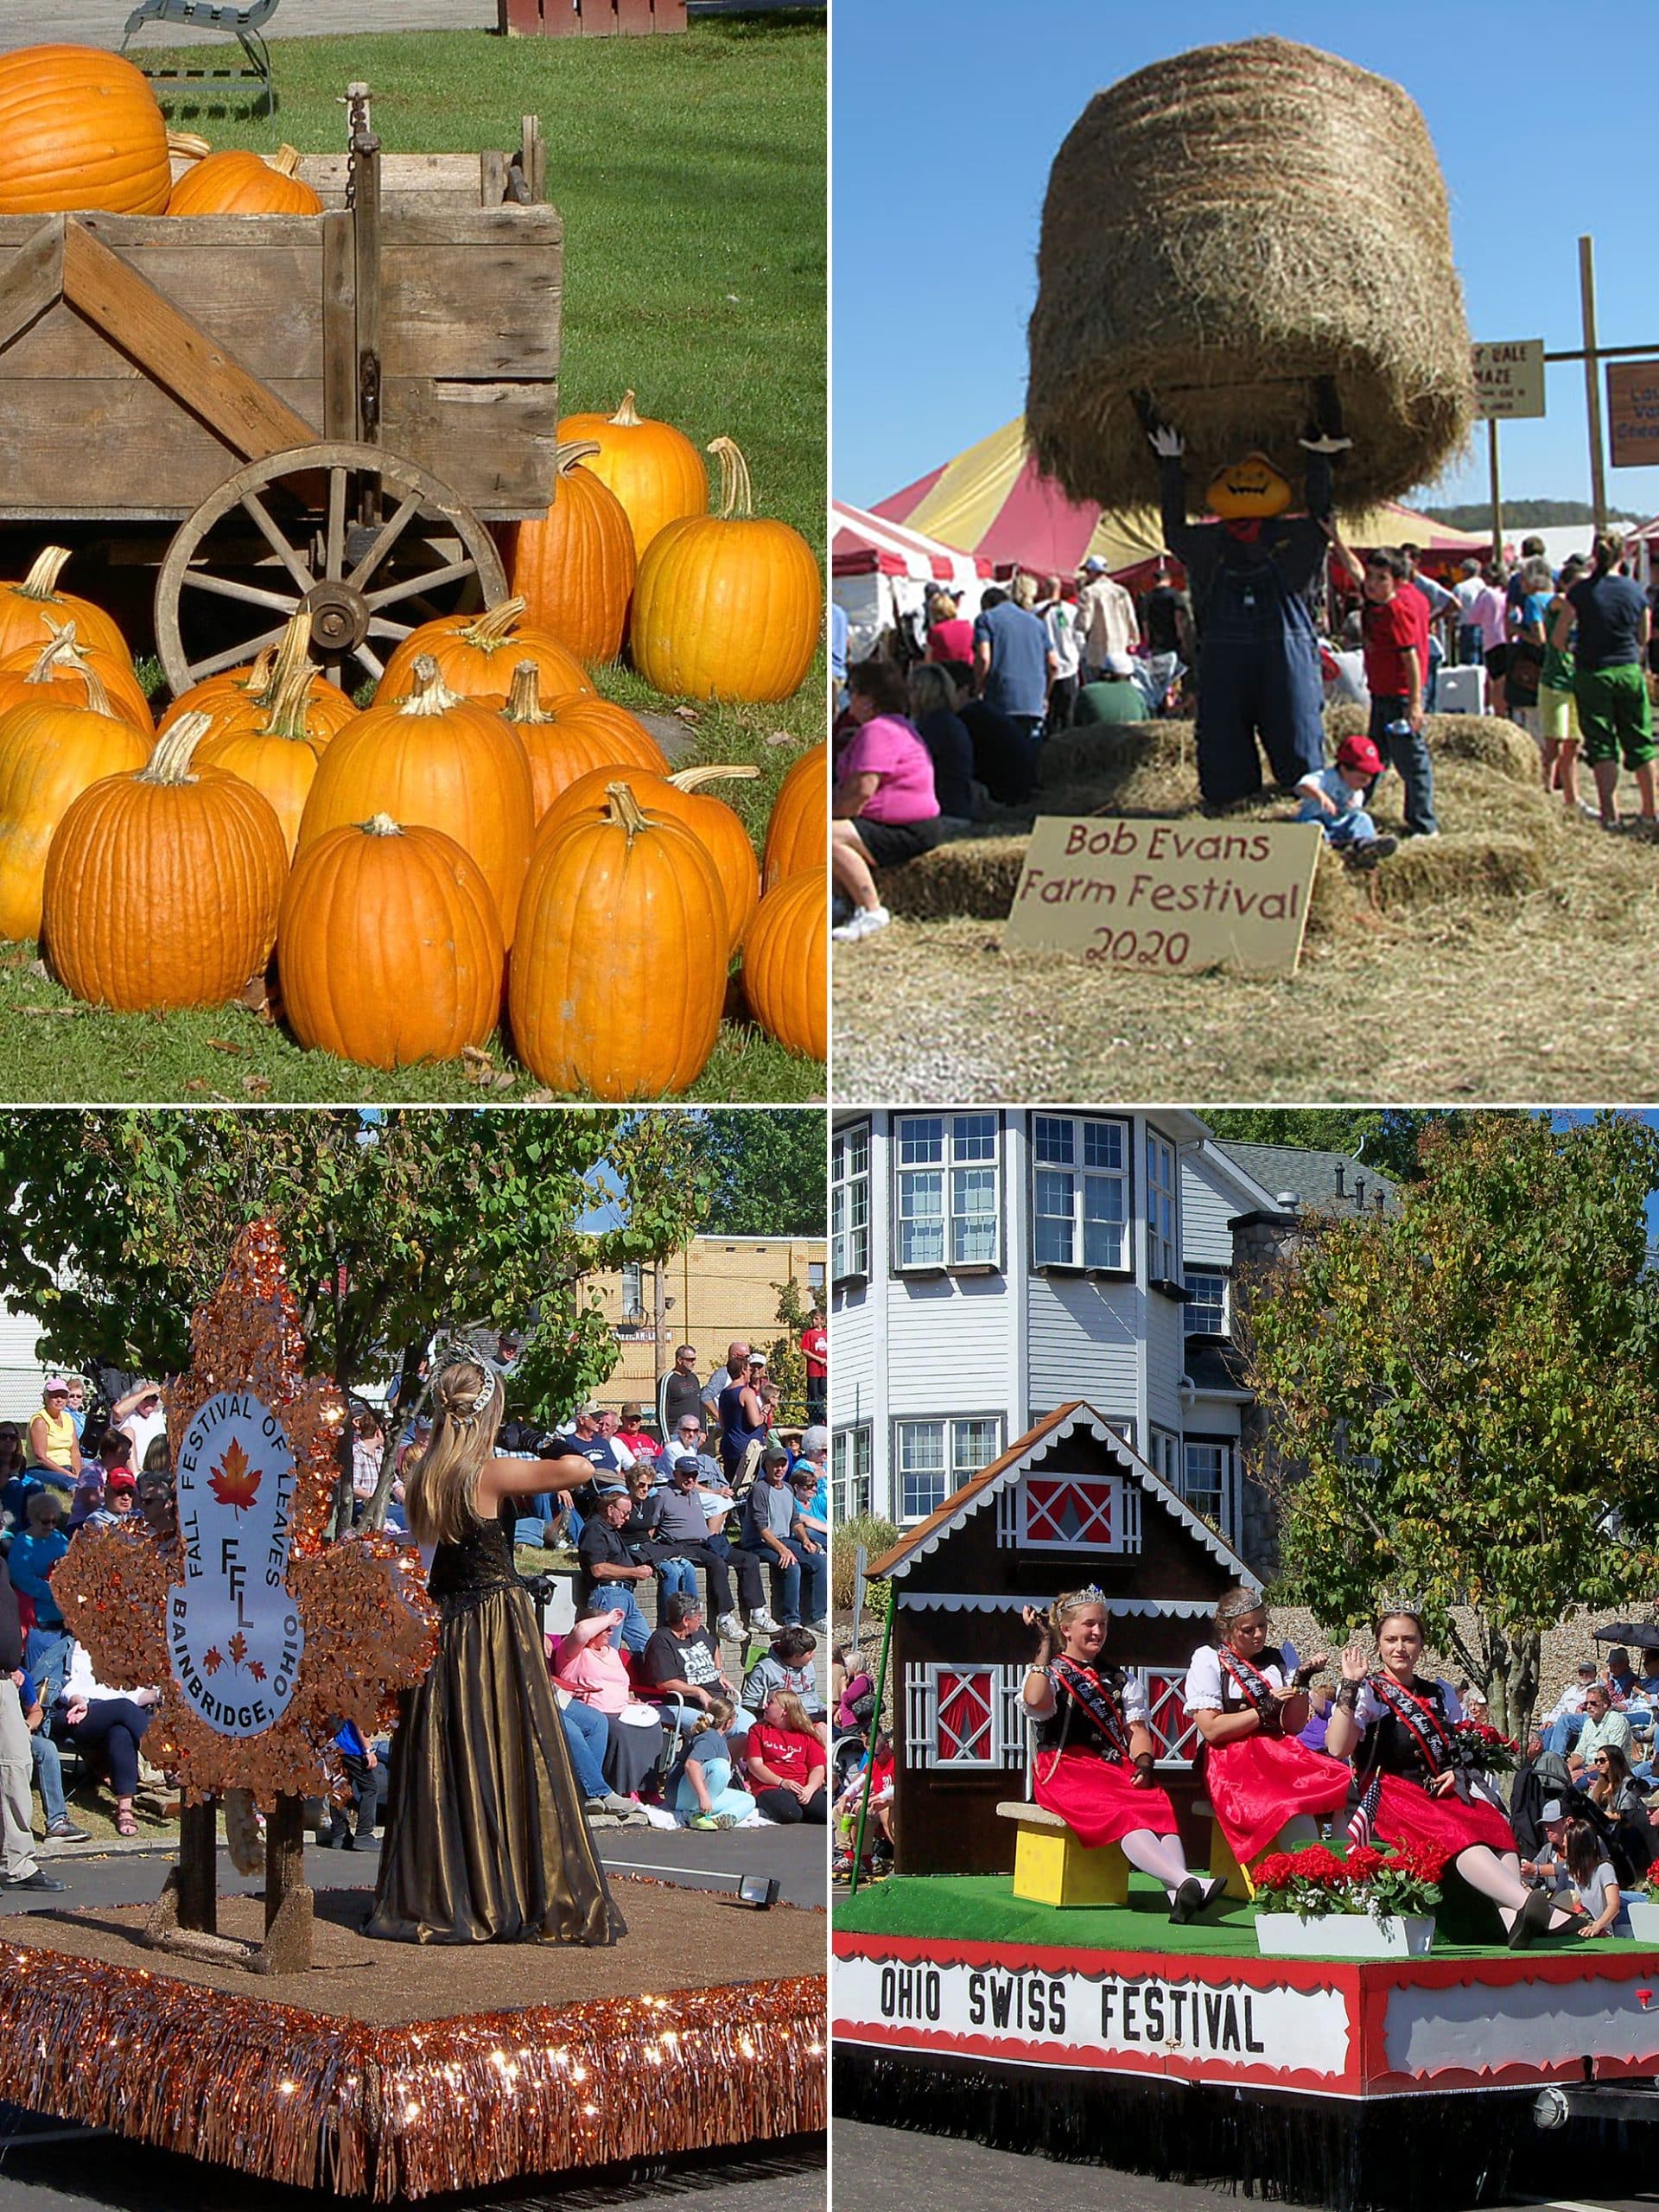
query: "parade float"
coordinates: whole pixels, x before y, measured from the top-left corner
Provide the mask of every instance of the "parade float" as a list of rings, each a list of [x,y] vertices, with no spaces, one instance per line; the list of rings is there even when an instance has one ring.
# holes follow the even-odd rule
[[[1193,1763],[1198,1735],[1180,1699],[1185,1668],[1224,1589],[1250,1578],[1243,1562],[1085,1402],[1052,1413],[869,1567],[886,1591],[894,1759],[894,1877],[856,1890],[835,1912],[832,2009],[837,2113],[1179,2177],[1227,2175],[1251,2190],[1337,2208],[1476,2202],[1503,2189],[1518,2155],[1592,2090],[1609,2101],[1659,2072],[1659,1947],[1561,1936],[1510,1951],[1495,1913],[1447,1871],[1429,1949],[1393,1940],[1414,1902],[1398,1853],[1345,1854],[1339,1815],[1336,1850],[1313,1854],[1372,1876],[1371,1894],[1302,1919],[1295,1955],[1271,1955],[1288,1885],[1266,1856],[1240,1869],[1212,1821]],[[1027,1796],[1027,1746],[1020,1691],[1035,1641],[1025,1611],[1081,1583],[1099,1586],[1110,1619],[1106,1660],[1139,1677],[1160,1783],[1174,1806],[1189,1865],[1227,1878],[1227,1899],[1185,1925],[1172,1924],[1162,1892],[1111,1848],[1090,1851]],[[1396,1866],[1379,1896],[1375,1863]]]

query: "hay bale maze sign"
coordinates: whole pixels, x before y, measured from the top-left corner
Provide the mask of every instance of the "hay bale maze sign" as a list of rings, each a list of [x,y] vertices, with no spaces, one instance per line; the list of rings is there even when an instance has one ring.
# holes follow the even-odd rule
[[[1228,962],[1255,972],[1294,972],[1299,960],[1322,835],[1315,823],[1225,826],[1198,821],[1046,817],[1036,821],[1005,931],[1004,949],[1051,950],[1078,955],[1093,965],[1155,974],[1195,974]]]

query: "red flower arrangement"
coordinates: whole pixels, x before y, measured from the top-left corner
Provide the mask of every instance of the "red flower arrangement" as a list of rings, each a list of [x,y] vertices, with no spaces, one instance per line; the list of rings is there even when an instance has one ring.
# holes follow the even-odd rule
[[[1368,1914],[1380,1918],[1430,1914],[1441,1899],[1439,1884],[1446,1854],[1423,1844],[1402,1844],[1382,1850],[1369,1846],[1351,1847],[1344,1855],[1326,1846],[1310,1846],[1295,1852],[1268,1854],[1251,1869],[1251,1878],[1258,1900],[1271,1900],[1270,1908],[1292,1911],[1303,1919],[1336,1914]]]
[[[1518,1745],[1488,1725],[1465,1719],[1456,1724],[1452,1732],[1452,1767],[1462,1774],[1485,1774],[1513,1772],[1518,1765]]]

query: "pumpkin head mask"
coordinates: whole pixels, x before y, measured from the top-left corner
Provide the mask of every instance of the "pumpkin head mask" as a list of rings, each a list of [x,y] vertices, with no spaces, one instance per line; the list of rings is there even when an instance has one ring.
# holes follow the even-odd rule
[[[1265,454],[1255,451],[1215,473],[1206,490],[1207,510],[1224,520],[1268,518],[1287,512],[1292,505],[1294,496],[1292,486]]]

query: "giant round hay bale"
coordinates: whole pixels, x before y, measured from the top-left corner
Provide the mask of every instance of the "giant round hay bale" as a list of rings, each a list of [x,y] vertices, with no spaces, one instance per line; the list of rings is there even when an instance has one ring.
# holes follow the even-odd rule
[[[1140,71],[1096,96],[1068,136],[1052,167],[1043,219],[1026,421],[1040,465],[1073,496],[1115,507],[1157,500],[1160,478],[1133,397],[1139,393],[1185,437],[1189,491],[1196,499],[1217,469],[1260,448],[1300,486],[1318,381],[1330,379],[1354,446],[1337,467],[1338,503],[1359,509],[1433,478],[1467,438],[1473,397],[1470,341],[1452,256],[1444,184],[1422,115],[1400,86],[1325,52],[1273,37],[1190,51]]]

